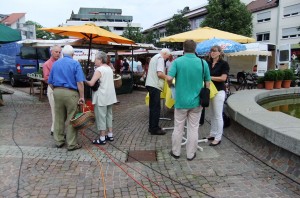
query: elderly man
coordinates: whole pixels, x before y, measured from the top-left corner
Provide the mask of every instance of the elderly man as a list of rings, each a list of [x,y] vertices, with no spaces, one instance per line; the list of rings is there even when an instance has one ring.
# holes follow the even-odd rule
[[[79,62],[73,59],[74,51],[73,47],[69,45],[65,45],[62,51],[64,57],[58,60],[54,63],[51,71],[49,77],[48,82],[53,89],[54,100],[55,104],[55,111],[54,134],[54,139],[55,139],[57,148],[63,147],[65,143],[64,132],[65,122],[67,119],[67,130],[66,137],[67,147],[68,151],[71,151],[82,148],[77,142],[77,132],[72,126],[69,121],[75,113],[77,109],[77,104],[84,104],[84,83],[85,79],[83,71],[81,66]]]
[[[169,57],[170,53],[169,49],[164,48],[160,52],[160,53],[151,58],[149,65],[147,77],[146,82],[146,87],[149,93],[149,132],[153,135],[164,135],[166,132],[162,130],[159,126],[159,120],[161,107],[160,102],[160,96],[162,89],[163,91],[164,83],[165,78],[166,80],[165,67],[165,60]]]
[[[187,158],[188,160],[192,160],[196,157],[196,153],[198,144],[198,133],[199,123],[201,112],[202,107],[200,106],[199,93],[203,85],[203,81],[205,81],[207,87],[209,87],[210,78],[210,74],[208,65],[206,61],[202,61],[195,55],[196,43],[192,40],[186,40],[183,44],[184,56],[177,58],[172,64],[172,66],[168,74],[167,81],[169,86],[173,86],[173,77],[176,81],[175,86],[176,97],[175,100],[174,123],[174,130],[172,136],[172,149],[170,152],[170,154],[173,158],[178,159],[180,155],[181,151],[181,145],[182,139],[184,132],[184,127],[186,121],[187,123],[187,142],[186,146]]]
[[[57,45],[55,45],[51,47],[51,55],[50,59],[46,61],[43,65],[43,75],[45,83],[48,83],[48,78],[54,62],[60,58],[61,52],[61,47]],[[51,87],[51,86],[48,85],[47,92],[48,99],[50,106],[51,110],[52,120],[51,130],[50,134],[53,135],[54,127],[55,113],[54,106],[54,102],[53,91]]]

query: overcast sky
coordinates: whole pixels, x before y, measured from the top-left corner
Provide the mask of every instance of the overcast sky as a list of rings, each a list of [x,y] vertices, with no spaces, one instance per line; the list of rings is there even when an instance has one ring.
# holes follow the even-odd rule
[[[7,0],[9,1],[0,0],[0,14],[6,14],[22,12],[26,12],[26,20],[36,21],[45,27],[55,27],[65,22],[70,17],[72,10],[76,13],[78,13],[80,7],[110,8],[115,8],[122,9],[122,14],[125,15],[133,16],[133,23],[139,23],[143,29],[146,29],[155,23],[161,20],[172,16],[180,10],[187,6],[191,9],[205,4],[208,0],[136,0],[48,0],[50,1],[42,0]]]

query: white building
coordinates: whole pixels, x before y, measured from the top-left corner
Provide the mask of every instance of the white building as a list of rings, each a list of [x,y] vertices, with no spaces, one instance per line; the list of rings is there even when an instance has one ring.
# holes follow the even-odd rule
[[[253,30],[252,37],[258,41],[256,42],[267,43],[271,43],[278,46],[285,44],[295,44],[300,42],[300,0],[240,0],[247,5],[248,10],[252,12],[253,20]],[[208,4],[205,4],[196,8],[195,8],[184,14],[184,17],[188,18],[190,22],[192,30],[198,28],[200,24],[204,19],[207,12],[205,6]],[[165,27],[172,17],[170,17],[156,23],[149,28],[143,31],[144,34],[146,34],[152,30],[159,32],[159,37],[165,37]]]
[[[286,44],[295,44],[300,42],[300,0],[256,0],[247,5],[248,9],[252,12],[253,20],[253,37],[259,42],[272,43],[278,46]]]
[[[191,30],[197,29],[200,25],[204,18],[207,13],[207,11],[205,7],[207,4],[207,3],[202,5],[191,9],[183,15],[183,17],[188,18],[191,26]],[[166,29],[166,24],[170,21],[172,17],[169,17],[167,18],[154,24],[149,28],[145,29],[142,34],[146,34],[151,31],[156,31],[159,35],[159,37],[165,37]]]
[[[29,25],[25,24],[26,20],[25,19],[25,14],[27,13],[11,13],[13,14],[6,15],[0,14],[0,21],[1,23],[14,29],[20,30],[22,38],[22,40],[27,39],[36,39],[36,32],[35,25]]]
[[[78,14],[74,14],[73,10],[70,17],[63,26],[82,25],[88,23],[93,23],[97,26],[102,27],[108,27],[110,31],[116,34],[121,35],[123,34],[123,32],[129,23],[132,27],[136,27],[141,28],[140,24],[138,23],[132,23],[133,17],[131,16],[126,16],[122,15],[122,9],[100,8],[80,8],[78,12]]]

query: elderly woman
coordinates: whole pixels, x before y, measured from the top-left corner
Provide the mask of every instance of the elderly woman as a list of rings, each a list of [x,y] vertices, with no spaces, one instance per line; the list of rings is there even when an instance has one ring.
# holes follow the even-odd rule
[[[97,129],[100,131],[100,138],[93,140],[93,144],[98,144],[102,145],[106,144],[106,141],[114,141],[112,129],[112,105],[117,102],[114,84],[113,72],[110,66],[106,64],[107,62],[107,54],[103,52],[98,52],[95,56],[95,66],[97,67],[91,80],[86,82],[89,86],[93,86],[96,82],[96,81],[100,80],[100,84],[98,90],[93,92],[92,101],[93,106],[94,104],[94,109],[96,120]],[[106,136],[106,131],[108,128],[108,133]]]
[[[222,115],[223,111],[223,107],[225,99],[225,82],[229,73],[229,66],[227,62],[222,59],[223,55],[223,52],[220,46],[213,46],[210,51],[209,61],[208,62],[210,70],[211,79],[212,81],[215,85],[218,91],[217,95],[211,100],[210,108],[211,114],[211,123],[210,136],[206,138],[213,141],[210,144],[210,146],[215,146],[220,145],[223,132],[223,119]]]

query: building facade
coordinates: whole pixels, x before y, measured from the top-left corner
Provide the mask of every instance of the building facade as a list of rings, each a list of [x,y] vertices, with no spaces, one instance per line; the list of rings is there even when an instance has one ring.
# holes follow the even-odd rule
[[[72,11],[70,18],[69,18],[63,26],[80,25],[82,25],[88,23],[93,23],[98,26],[101,27],[109,28],[110,31],[116,34],[121,35],[123,34],[123,32],[129,23],[132,27],[136,27],[141,28],[140,24],[138,23],[132,23],[133,17],[131,16],[126,16],[122,15],[122,9],[100,8],[80,8],[77,14],[76,14]]]
[[[191,26],[191,30],[197,29],[200,25],[203,20],[204,20],[205,16],[207,13],[207,11],[205,7],[207,4],[207,3],[195,8],[193,8],[191,9],[184,14],[183,17],[188,18]],[[166,35],[166,24],[170,21],[172,17],[169,17],[152,25],[151,27],[144,30],[142,34],[146,34],[152,31],[156,32],[159,37],[165,37]]]
[[[26,13],[13,13],[8,15],[0,14],[0,22],[5,25],[11,27],[12,29],[16,29],[20,31],[21,32],[22,40],[27,39],[36,39],[36,30],[35,25],[30,25],[26,24],[26,22],[25,17]]]
[[[253,20],[253,37],[259,42],[271,43],[278,46],[288,44],[295,44],[300,42],[300,0],[257,0],[252,2],[246,7],[252,12]]]
[[[252,37],[256,39],[259,43],[270,43],[278,46],[286,44],[296,44],[300,42],[300,1],[298,0],[240,0],[247,5],[248,10],[252,13],[253,19],[253,28]],[[207,12],[205,6],[208,4],[205,4],[196,8],[192,9],[183,16],[188,18],[190,22],[192,30],[198,28],[201,23],[204,19]],[[170,17],[152,25],[150,28],[143,31],[144,35],[151,31],[154,31],[158,32],[159,37],[164,37],[166,31],[165,27],[172,17]]]

